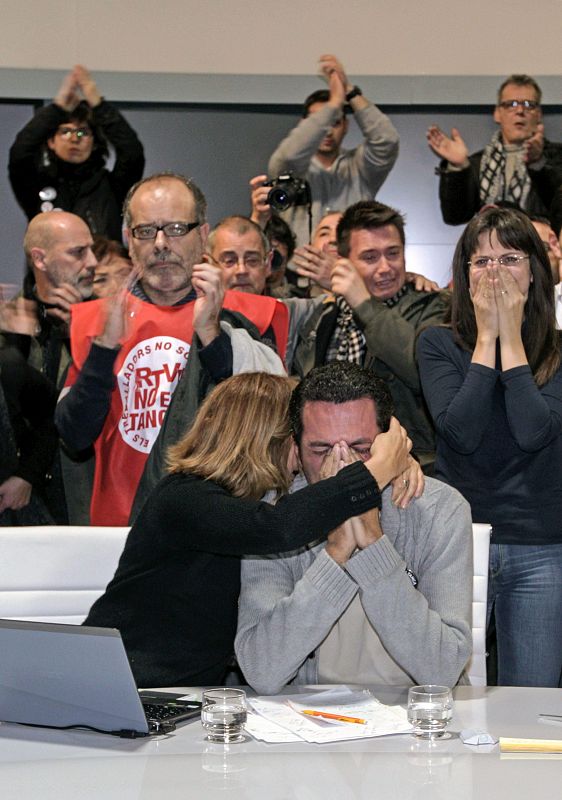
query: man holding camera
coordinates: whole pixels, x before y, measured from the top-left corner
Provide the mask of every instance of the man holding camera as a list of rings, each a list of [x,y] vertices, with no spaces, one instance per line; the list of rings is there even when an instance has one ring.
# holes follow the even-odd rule
[[[282,215],[296,234],[298,246],[310,242],[310,230],[315,228],[328,209],[344,209],[356,201],[374,198],[394,164],[398,154],[399,136],[389,119],[373,104],[363,97],[360,89],[349,82],[343,66],[334,55],[323,55],[319,62],[320,72],[328,83],[328,90],[319,90],[310,95],[305,102],[303,119],[280,144],[271,157],[268,168],[269,175],[273,178],[288,172],[310,184],[311,194],[311,220],[306,205],[294,205]],[[352,150],[342,150],[341,145],[348,127],[344,111],[346,106],[350,107],[364,137],[363,144]]]

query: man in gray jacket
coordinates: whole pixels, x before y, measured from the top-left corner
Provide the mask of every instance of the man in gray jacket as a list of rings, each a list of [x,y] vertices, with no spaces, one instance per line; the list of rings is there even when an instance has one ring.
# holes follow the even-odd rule
[[[310,184],[312,200],[312,217],[310,231],[306,206],[293,207],[281,214],[297,236],[299,247],[310,242],[310,233],[329,209],[342,209],[361,199],[374,198],[393,166],[398,155],[399,137],[389,118],[363,96],[360,89],[350,83],[342,63],[333,54],[320,57],[319,70],[328,83],[328,90],[320,90],[309,96],[305,102],[304,117],[280,144],[270,158],[268,172],[273,179],[289,171]],[[341,145],[347,130],[346,108],[350,108],[364,138],[360,146],[351,150],[342,150]]]
[[[426,479],[425,492],[405,507],[394,505],[390,487],[382,493],[382,508],[353,519],[331,532],[327,540],[292,554],[274,558],[249,558],[243,559],[236,655],[247,682],[260,693],[277,693],[286,683],[351,683],[396,685],[434,683],[452,686],[463,679],[463,670],[471,654],[472,546],[470,507],[457,491],[435,480]],[[374,438],[388,427],[393,404],[384,382],[354,364],[337,363],[313,370],[295,389],[290,410],[296,453],[302,476],[294,489],[325,477],[337,450],[341,464],[368,456]]]

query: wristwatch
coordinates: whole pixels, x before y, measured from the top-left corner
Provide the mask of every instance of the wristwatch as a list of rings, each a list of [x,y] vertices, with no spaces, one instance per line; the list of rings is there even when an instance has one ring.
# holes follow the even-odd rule
[[[353,98],[354,98],[358,96],[362,96],[362,92],[360,88],[356,85],[346,94],[345,99],[348,104]]]

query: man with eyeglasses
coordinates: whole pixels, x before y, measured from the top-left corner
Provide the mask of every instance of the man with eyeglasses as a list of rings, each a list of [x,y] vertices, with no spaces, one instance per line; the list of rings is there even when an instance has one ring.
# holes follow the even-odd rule
[[[361,199],[374,198],[393,166],[398,155],[399,137],[389,118],[363,96],[360,88],[350,83],[343,65],[334,55],[326,54],[319,59],[319,72],[328,84],[328,89],[315,91],[305,101],[303,119],[279,145],[270,158],[268,169],[269,176],[275,178],[289,170],[310,183],[312,197],[312,230],[316,227],[327,208],[344,208]],[[306,206],[295,206],[280,214],[296,234],[298,246],[310,243],[308,213]],[[341,145],[348,129],[346,113],[350,108],[364,138],[360,146],[351,150],[342,149]]]
[[[493,117],[499,128],[485,149],[469,156],[467,147],[458,130],[453,127],[450,138],[435,124],[428,129],[427,138],[430,147],[442,160],[437,171],[440,177],[439,192],[442,215],[445,223],[454,225],[467,223],[483,205],[507,201],[528,212],[547,215],[556,188],[562,181],[562,145],[545,141],[541,107],[541,89],[533,78],[527,75],[511,75],[501,84]]]
[[[73,364],[57,408],[56,425],[68,449],[77,453],[94,444],[96,462],[90,521],[95,525],[126,525],[141,476],[150,457],[140,490],[142,501],[164,472],[166,445],[174,443],[184,433],[208,389],[238,370],[284,372],[279,357],[259,341],[265,315],[253,314],[255,303],[280,305],[272,298],[246,298],[245,294],[224,292],[221,269],[208,261],[204,255],[208,229],[205,197],[194,182],[176,174],[160,173],[135,184],[128,194],[124,206],[124,223],[136,280],[130,290],[83,305],[72,314],[71,333]]]
[[[121,206],[129,187],[141,178],[144,167],[143,147],[135,132],[116,108],[102,97],[93,78],[83,66],[77,65],[64,77],[53,103],[41,108],[18,134],[10,150],[9,177],[16,198],[29,220],[42,211],[57,209],[72,212],[83,218],[93,233],[121,242]],[[109,172],[104,165],[108,156],[107,142],[115,149],[115,164]]]

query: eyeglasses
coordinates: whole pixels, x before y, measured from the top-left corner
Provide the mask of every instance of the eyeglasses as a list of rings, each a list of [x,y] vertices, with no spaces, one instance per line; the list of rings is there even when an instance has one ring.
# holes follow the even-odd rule
[[[130,230],[134,238],[142,240],[150,240],[155,239],[159,231],[163,232],[166,237],[181,237],[186,235],[192,230],[199,226],[199,222],[169,222],[160,226],[153,224],[144,224],[136,226]]]
[[[515,267],[522,261],[529,259],[529,255],[519,255],[511,254],[494,258],[487,256],[478,257],[468,262],[468,266],[474,269],[483,269],[496,263],[498,266],[511,267]]]
[[[508,111],[513,110],[520,108],[525,111],[534,111],[539,107],[539,103],[535,101],[525,100],[515,100],[503,101],[499,102],[498,106]]]
[[[91,137],[93,135],[91,129],[87,127],[71,128],[73,127],[61,127],[57,130],[57,134],[64,138],[68,140],[72,139],[73,136],[76,136],[78,140]]]
[[[228,253],[220,256],[217,260],[221,266],[227,269],[232,269],[236,267],[241,260],[247,269],[256,269],[264,266],[264,257],[258,254],[248,253],[240,257],[234,253]]]

